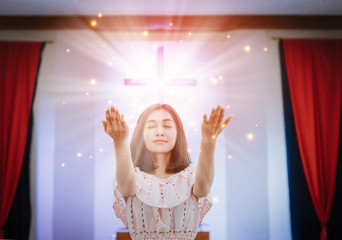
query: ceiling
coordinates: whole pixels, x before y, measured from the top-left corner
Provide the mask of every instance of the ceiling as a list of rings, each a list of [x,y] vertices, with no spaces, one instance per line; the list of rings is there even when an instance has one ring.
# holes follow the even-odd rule
[[[96,15],[101,12],[104,15],[251,15],[255,14],[260,15],[342,15],[342,0],[95,0],[4,0],[0,0],[0,15],[4,16],[9,15]]]

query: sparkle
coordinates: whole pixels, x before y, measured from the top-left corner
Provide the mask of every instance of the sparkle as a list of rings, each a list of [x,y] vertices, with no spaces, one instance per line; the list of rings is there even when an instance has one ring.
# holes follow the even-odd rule
[[[246,52],[250,52],[251,51],[251,47],[248,45],[247,44],[244,48],[245,53]]]
[[[102,152],[104,151],[103,148],[100,148],[99,151]]]
[[[93,27],[96,27],[97,25],[97,21],[95,20],[91,20],[90,24],[92,28]]]
[[[218,81],[217,78],[212,78],[214,77],[210,78],[210,82],[215,85],[219,82]]]
[[[169,26],[173,26],[173,25],[172,21],[170,24],[169,22]]]
[[[112,66],[112,62],[110,60],[108,63],[109,66]]]
[[[88,92],[84,93],[88,96],[91,94]]]
[[[98,13],[98,17],[101,18],[103,17],[103,14],[102,13]]]
[[[142,32],[143,36],[147,37],[149,34],[150,33],[146,30]]]
[[[187,150],[188,153],[191,153],[191,149],[189,147]]]
[[[62,163],[61,166],[64,167],[65,167],[65,163]]]
[[[216,136],[214,135],[213,134],[211,138],[213,139],[216,139]]]
[[[213,203],[217,203],[219,201],[218,197],[214,196],[212,199]]]
[[[91,86],[92,85],[95,85],[97,81],[95,80],[97,79],[92,78],[90,81]]]
[[[67,51],[65,52],[70,53],[70,49],[69,48],[65,50]]]
[[[228,159],[232,159],[232,156],[230,155],[228,155]]]
[[[230,109],[230,105],[227,105],[227,109]]]
[[[251,141],[254,140],[254,134],[252,133],[248,133],[246,136],[247,140]]]
[[[112,100],[108,100],[108,103],[109,105],[112,104]]]
[[[188,36],[191,36],[192,34],[192,32],[188,32]]]
[[[223,129],[224,128],[227,126],[224,124],[221,125]]]
[[[229,34],[225,37],[228,39],[230,39],[231,36]]]
[[[89,155],[89,158],[92,159],[93,157],[93,155]]]
[[[82,156],[82,153],[79,152],[75,155],[79,158],[83,157]]]
[[[266,52],[268,51],[268,48],[266,47],[265,46],[263,50]]]

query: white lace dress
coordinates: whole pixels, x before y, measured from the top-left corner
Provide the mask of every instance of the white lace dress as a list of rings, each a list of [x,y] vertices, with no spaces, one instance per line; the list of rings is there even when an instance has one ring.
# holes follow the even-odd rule
[[[197,164],[191,163],[187,168],[165,179],[162,179],[142,171],[137,167],[135,167],[135,174],[137,191],[135,196],[127,198],[127,203],[119,191],[114,177],[113,185],[114,195],[114,201],[113,206],[116,216],[121,219],[125,226],[129,228],[131,238],[134,240],[152,239],[157,240],[174,239],[181,240],[192,240],[196,237],[199,224],[202,222],[203,218],[213,205],[209,196],[201,198],[197,201],[192,192],[193,185],[195,181],[195,176]]]

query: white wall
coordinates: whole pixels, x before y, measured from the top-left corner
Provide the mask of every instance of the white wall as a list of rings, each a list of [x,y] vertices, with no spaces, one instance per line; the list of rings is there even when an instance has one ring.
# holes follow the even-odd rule
[[[85,239],[113,239],[113,234],[123,226],[112,210],[111,182],[115,164],[113,142],[104,134],[100,120],[104,118],[104,112],[109,100],[127,116],[131,134],[138,116],[144,108],[156,102],[156,88],[134,87],[123,86],[125,76],[150,78],[156,73],[156,47],[162,44],[165,48],[165,72],[168,76],[196,78],[198,82],[197,87],[168,87],[164,90],[165,100],[177,110],[185,127],[193,161],[197,163],[200,140],[200,127],[202,115],[218,104],[230,108],[226,112],[234,115],[233,119],[218,141],[215,164],[215,177],[211,192],[216,202],[204,220],[203,230],[208,230],[212,239],[291,239],[284,129],[278,43],[271,37],[286,38],[341,38],[342,31],[250,31],[246,30],[221,33],[193,33],[191,37],[186,34],[175,36],[176,41],[162,42],[159,34],[150,34],[148,40],[138,32],[123,32],[59,31],[0,31],[0,40],[21,41],[36,41],[53,40],[54,44],[47,44],[44,51],[34,108],[35,112],[34,139],[32,149],[31,177],[33,208],[35,213],[32,226],[31,239],[61,239],[69,236]],[[250,141],[245,138],[248,133],[254,133],[254,140]],[[89,84],[92,77],[98,81],[96,85]],[[251,52],[243,51],[246,45],[250,46]],[[77,157],[76,153],[82,153],[82,157]]]

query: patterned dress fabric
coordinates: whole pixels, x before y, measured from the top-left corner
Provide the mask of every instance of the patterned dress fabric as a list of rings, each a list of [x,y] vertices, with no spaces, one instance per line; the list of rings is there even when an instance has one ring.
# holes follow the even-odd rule
[[[119,191],[114,176],[113,185],[114,196],[113,201],[113,206],[116,216],[121,219],[125,226],[129,229],[132,240],[148,240],[146,239],[161,240],[175,239],[180,240],[192,240],[196,237],[198,227],[207,213],[213,205],[210,196],[210,192],[207,196],[197,199],[192,193],[193,185],[195,181],[196,170],[197,164],[191,163],[187,168],[165,179],[162,179],[142,171],[137,167],[135,167],[135,177],[137,190],[135,195],[125,199]]]

